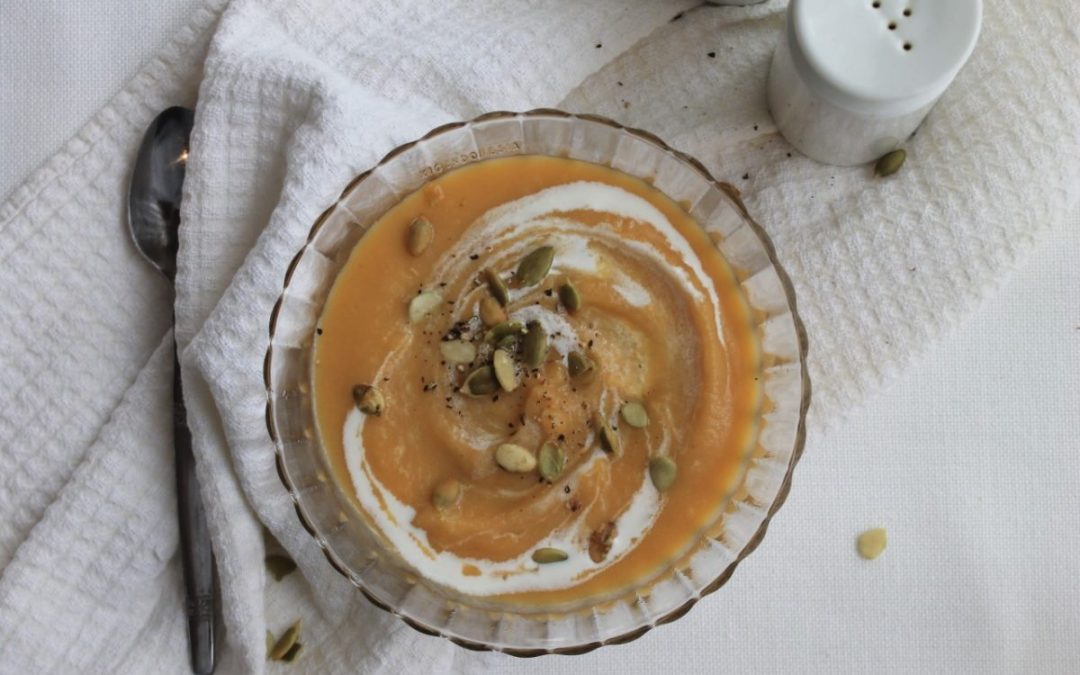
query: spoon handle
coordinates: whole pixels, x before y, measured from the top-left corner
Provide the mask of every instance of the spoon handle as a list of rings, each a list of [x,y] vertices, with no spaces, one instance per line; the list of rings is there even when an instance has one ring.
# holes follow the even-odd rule
[[[208,527],[195,470],[195,459],[192,451],[191,434],[187,422],[182,390],[181,373],[174,342],[173,420],[180,542],[183,572],[185,584],[190,653],[192,670],[199,675],[207,675],[213,672],[215,667],[214,632],[214,606],[215,592],[214,559]]]

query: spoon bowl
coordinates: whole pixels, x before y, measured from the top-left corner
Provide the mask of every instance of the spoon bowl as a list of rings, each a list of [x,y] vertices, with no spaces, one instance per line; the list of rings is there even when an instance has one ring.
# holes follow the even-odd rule
[[[134,167],[128,197],[128,223],[131,235],[141,255],[171,280],[175,277],[178,246],[179,212],[188,154],[188,145],[194,117],[193,110],[182,107],[171,107],[162,112],[151,124],[145,133]]]

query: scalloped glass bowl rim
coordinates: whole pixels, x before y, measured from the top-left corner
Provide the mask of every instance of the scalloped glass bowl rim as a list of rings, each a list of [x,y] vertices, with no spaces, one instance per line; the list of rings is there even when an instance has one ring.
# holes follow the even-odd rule
[[[412,627],[426,634],[445,637],[466,648],[484,650],[496,650],[519,656],[533,656],[549,653],[574,654],[586,652],[603,645],[623,643],[635,639],[655,626],[670,622],[682,616],[702,597],[716,590],[726,582],[740,562],[755,549],[762,539],[772,517],[786,499],[793,470],[801,454],[805,440],[805,417],[810,399],[810,384],[806,371],[807,338],[797,311],[793,287],[779,263],[768,235],[748,214],[735,188],[717,180],[695,159],[672,148],[650,132],[624,126],[612,120],[595,115],[573,114],[551,109],[539,109],[521,113],[499,111],[485,114],[471,120],[447,124],[436,128],[418,140],[399,146],[387,154],[373,167],[350,182],[336,202],[320,215],[310,230],[307,240],[288,266],[282,291],[271,313],[269,343],[264,364],[264,379],[267,393],[266,418],[269,435],[274,442],[277,468],[282,483],[292,498],[299,520],[320,547],[329,563],[359,589],[364,596],[376,606],[396,615]],[[284,404],[289,394],[275,394],[275,340],[281,330],[282,308],[303,258],[312,248],[321,229],[332,214],[347,201],[357,188],[410,152],[433,140],[458,131],[481,128],[485,123],[518,120],[523,126],[532,121],[569,124],[565,132],[577,124],[588,126],[599,125],[601,129],[633,140],[630,144],[643,143],[646,147],[636,152],[632,147],[626,160],[632,160],[634,152],[655,153],[653,171],[663,171],[665,156],[693,174],[690,178],[704,181],[708,189],[718,191],[734,208],[741,222],[735,224],[736,231],[726,233],[733,238],[740,235],[749,240],[741,246],[756,250],[746,255],[765,256],[754,263],[770,273],[762,286],[771,284],[768,291],[758,291],[762,295],[772,292],[787,306],[773,308],[773,314],[790,322],[790,328],[783,336],[792,352],[793,380],[787,387],[797,389],[785,412],[798,417],[793,426],[793,437],[787,453],[788,458],[781,477],[773,488],[773,498],[766,504],[753,504],[762,510],[760,520],[752,525],[743,545],[734,556],[710,582],[688,589],[687,597],[673,609],[652,615],[611,635],[583,635],[580,643],[544,645],[541,638],[518,645],[500,638],[480,639],[445,625],[439,626],[413,616],[409,609],[380,598],[376,589],[347,564],[320,530],[327,530],[327,522],[319,523],[311,513],[315,508],[305,497],[305,490],[294,480],[285,457],[290,451],[291,445],[283,440],[282,427],[286,426],[290,408]],[[444,171],[463,165],[499,156],[527,154],[547,154],[592,160],[574,154],[573,148],[566,148],[562,153],[534,152],[495,152],[486,156],[473,136],[476,151],[455,158],[459,163],[448,162],[444,168],[439,162],[427,167],[433,172],[418,179],[419,183],[390,202],[374,209],[375,218],[403,196]],[[617,148],[601,164],[635,175],[636,165],[621,167],[615,165]],[[308,349],[322,305],[304,317],[309,321]],[[493,619],[493,632],[498,633],[500,620],[522,616],[537,622],[539,615],[517,615],[508,613],[498,619]],[[446,611],[452,622],[454,612],[468,611],[491,615],[491,609],[458,607]],[[345,257],[356,241],[344,243]],[[343,526],[348,519],[342,510],[338,525]],[[325,482],[325,473],[316,470],[320,481]],[[356,235],[357,240],[370,224],[372,219]],[[688,567],[692,564],[695,554],[688,556]],[[723,250],[725,238],[716,244]],[[659,189],[675,199],[668,191],[657,185]],[[626,598],[622,597],[608,604],[615,604]],[[765,301],[776,304],[777,298]],[[746,284],[747,279],[741,278],[740,283]],[[654,176],[639,176],[650,180]],[[708,225],[699,221],[708,231]],[[733,225],[720,225],[727,229]]]

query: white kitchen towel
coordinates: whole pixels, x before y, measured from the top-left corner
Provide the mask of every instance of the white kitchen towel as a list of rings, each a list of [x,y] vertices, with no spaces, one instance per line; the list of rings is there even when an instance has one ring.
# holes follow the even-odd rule
[[[779,2],[741,10],[702,8],[666,24],[685,5],[654,2],[528,5],[457,3],[401,8],[392,3],[236,2],[225,13],[206,60],[186,196],[177,307],[191,417],[220,566],[227,631],[224,672],[262,670],[263,626],[277,631],[299,615],[306,619],[304,671],[417,672],[499,666],[498,657],[470,654],[414,632],[368,606],[325,563],[298,524],[274,472],[271,443],[264,433],[261,365],[268,316],[287,264],[316,216],[350,178],[391,148],[443,122],[494,109],[554,105],[600,113],[656,132],[741,188],[793,277],[811,340],[812,430],[836,419],[967,312],[1043,231],[1064,219],[1080,191],[1077,8],[1048,1],[988,5],[983,36],[971,62],[909,146],[909,165],[888,181],[871,181],[865,168],[835,169],[800,158],[774,133],[763,105],[768,55],[782,25]],[[0,498],[0,672],[182,671],[185,666],[176,574],[168,465],[161,462],[169,436],[159,397],[167,312],[155,311],[167,293],[123,240],[121,190],[134,143],[156,108],[191,89],[217,14],[208,10],[160,60],[149,65],[107,110],[0,208],[0,277],[11,296],[0,306],[0,355],[4,357],[0,449],[6,472]],[[262,569],[261,520],[299,562],[302,573],[267,585]],[[118,229],[72,240],[69,224],[89,219],[115,222]]]

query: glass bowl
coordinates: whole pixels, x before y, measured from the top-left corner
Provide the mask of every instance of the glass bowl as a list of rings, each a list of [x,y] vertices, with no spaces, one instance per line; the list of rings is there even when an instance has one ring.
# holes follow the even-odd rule
[[[656,626],[680,618],[701,598],[725,584],[738,564],[760,544],[771,517],[786,499],[793,469],[803,448],[810,387],[805,365],[807,340],[796,310],[792,284],[779,264],[768,236],[748,215],[735,188],[712,178],[700,163],[644,131],[628,128],[606,118],[536,109],[526,113],[496,112],[437,128],[421,139],[394,149],[373,168],[355,178],[312,226],[306,244],[294,257],[285,274],[283,291],[270,314],[270,342],[264,362],[267,430],[275,443],[277,470],[294,503],[298,517],[333,566],[369,600],[423,633],[442,636],[466,648],[496,650],[519,656],[584,653],[603,645],[629,642]],[[744,472],[723,513],[690,551],[656,580],[583,610],[534,612],[499,610],[450,595],[403,567],[372,533],[333,480],[316,431],[310,380],[310,363],[315,327],[333,282],[357,241],[387,210],[430,179],[459,166],[508,155],[549,155],[593,162],[642,178],[680,204],[709,234],[735,271],[751,311],[760,343],[764,401],[758,421],[757,441],[746,456]]]

